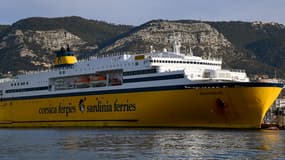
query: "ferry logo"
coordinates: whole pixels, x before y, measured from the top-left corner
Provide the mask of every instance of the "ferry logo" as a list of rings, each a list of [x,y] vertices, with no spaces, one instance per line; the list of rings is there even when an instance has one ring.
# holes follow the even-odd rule
[[[84,102],[86,101],[86,96],[83,101],[83,99],[80,99],[79,104],[79,109],[81,112],[82,114],[84,112],[85,108]]]

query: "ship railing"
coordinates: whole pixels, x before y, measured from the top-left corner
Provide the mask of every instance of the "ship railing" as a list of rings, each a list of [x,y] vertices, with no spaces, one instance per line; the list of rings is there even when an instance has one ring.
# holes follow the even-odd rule
[[[246,70],[240,69],[229,69],[229,71],[234,72],[242,73],[246,73]]]
[[[219,57],[216,58],[212,57],[208,58],[202,57],[203,60],[218,61],[222,61],[222,58],[217,58]]]
[[[216,61],[222,61],[222,58],[215,57],[217,58],[211,57],[201,57],[193,56],[185,54],[179,53],[179,54],[172,52],[155,52],[153,53],[148,53],[146,54],[152,56],[150,57],[159,58],[183,58],[191,60],[193,59],[197,60],[195,59],[199,58],[199,60],[203,60]]]
[[[8,78],[2,78],[1,80],[0,78],[0,83],[9,82],[13,80],[14,79]]]
[[[22,76],[36,74],[40,72],[48,72],[52,70],[55,70],[53,69],[50,68],[46,69],[38,70],[34,71],[36,70],[30,71],[25,71],[17,75],[16,78],[18,76]]]
[[[191,56],[180,53],[179,54],[172,52],[138,52],[140,51],[132,52],[134,51],[130,52],[126,51],[128,52],[117,52],[109,53],[93,56],[83,58],[77,61],[79,62],[88,61],[96,59],[103,59],[113,57],[125,56],[130,55],[135,55],[133,56],[140,55],[146,55],[146,58],[149,57],[169,58],[183,58],[187,57],[187,56],[191,58],[196,56]],[[216,58],[210,57],[204,58],[206,57],[202,57],[201,56],[202,60],[220,61],[222,61],[222,58]]]
[[[141,52],[116,52],[112,53],[108,53],[100,55],[92,56],[83,58],[80,60],[79,61],[79,62],[92,60],[97,59],[101,59],[116,57],[130,55],[146,55],[149,53]]]
[[[146,55],[145,59],[153,57],[170,58],[185,58],[183,57],[188,56],[190,55],[186,55],[179,53],[179,54],[172,52],[151,52],[145,53],[147,52],[142,52],[136,51],[138,52],[119,52],[109,53],[102,55],[91,56],[87,58],[83,58],[77,61],[79,62],[88,61],[96,59],[102,59],[106,58],[123,56],[128,55]],[[28,71],[18,75],[20,76],[25,75],[29,75],[36,74],[40,72],[44,72],[57,71],[62,69],[67,70],[65,69],[70,69],[73,67],[55,68],[52,67],[47,69],[34,71]],[[221,58],[201,58],[204,60],[208,60],[221,61]],[[239,70],[239,72],[246,72],[243,70]],[[237,72],[237,70],[234,71]]]
[[[110,58],[110,56],[116,56],[133,55],[141,55],[145,53],[140,53],[140,54],[136,52],[121,52],[119,53],[113,53],[104,55],[92,56],[78,60],[78,62],[91,61],[89,60],[99,59]],[[25,76],[36,74],[42,72],[46,72],[62,70],[72,69],[72,67],[65,67],[57,68],[51,67],[51,68],[40,70],[29,71],[25,71],[17,75],[16,77]]]
[[[100,60],[109,58],[108,59],[116,60],[121,59],[127,60],[128,59],[132,59],[136,56],[139,55],[145,55],[145,59],[150,59],[152,57],[156,57],[161,53],[163,52],[150,53],[148,52],[149,53],[143,52],[119,52],[115,53],[110,53],[103,55],[92,56],[88,58],[84,58],[78,61],[81,62],[97,59]],[[169,56],[167,57],[175,58],[182,58],[180,54],[180,56],[174,55]],[[167,56],[160,56],[162,57],[166,57]]]

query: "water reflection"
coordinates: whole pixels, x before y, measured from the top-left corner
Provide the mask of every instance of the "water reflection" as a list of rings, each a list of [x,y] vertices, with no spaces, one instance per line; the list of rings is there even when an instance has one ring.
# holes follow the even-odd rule
[[[262,151],[261,157],[260,158],[280,159],[284,159],[285,150],[285,146],[284,141],[285,143],[284,134],[285,136],[284,132],[280,131],[262,130],[263,134],[259,134],[258,139],[258,141],[255,149],[259,151]]]
[[[149,154],[146,152],[152,148],[153,148],[154,137],[153,134],[146,134],[148,133],[141,134],[140,130],[131,130],[133,131],[125,130],[107,130],[103,131],[94,132],[83,136],[78,137],[77,135],[71,135],[61,138],[58,143],[59,146],[62,146],[62,150],[69,152],[79,152],[77,151],[86,152],[93,152],[95,157],[100,158],[121,158],[119,159],[126,158],[130,158],[141,157],[145,154]]]
[[[197,130],[167,129],[49,129],[23,130],[0,130],[0,159],[23,159],[27,158],[44,159],[285,159],[285,150],[284,141],[285,131],[251,130]]]

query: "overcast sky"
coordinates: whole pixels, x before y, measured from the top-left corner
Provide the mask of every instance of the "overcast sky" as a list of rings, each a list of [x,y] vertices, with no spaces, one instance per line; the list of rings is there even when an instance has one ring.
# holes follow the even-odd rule
[[[90,19],[101,20],[112,23],[121,24],[139,25],[153,19],[167,19],[171,20],[186,19],[198,20],[221,21],[239,20],[244,21],[253,21],[276,22],[285,24],[285,0],[0,0],[0,24],[11,24],[21,19],[29,17],[51,17],[74,16],[79,16]]]

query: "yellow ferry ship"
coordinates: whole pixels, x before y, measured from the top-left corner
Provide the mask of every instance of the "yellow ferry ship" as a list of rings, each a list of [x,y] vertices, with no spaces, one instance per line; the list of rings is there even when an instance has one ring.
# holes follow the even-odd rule
[[[234,128],[259,128],[265,114],[279,94],[283,87],[283,84],[271,83],[249,82],[246,72],[239,70],[225,70],[221,68],[222,63],[221,59],[203,59],[192,54],[185,55],[179,52],[180,44],[176,42],[173,52],[164,51],[158,53],[138,54],[134,55],[120,54],[116,55],[92,57],[86,60],[77,62],[76,58],[71,51],[61,51],[57,52],[54,69],[26,74],[0,80],[0,127],[67,127],[78,126],[83,127],[87,126],[102,127],[211,127]]]

